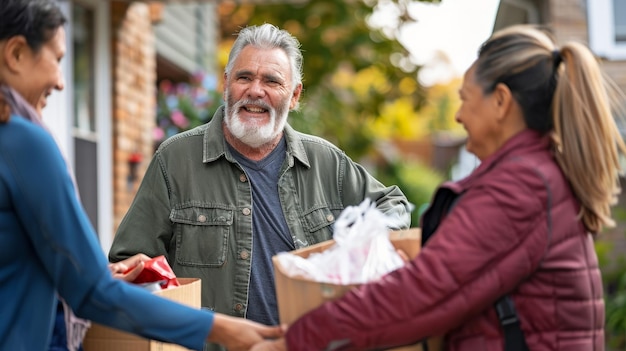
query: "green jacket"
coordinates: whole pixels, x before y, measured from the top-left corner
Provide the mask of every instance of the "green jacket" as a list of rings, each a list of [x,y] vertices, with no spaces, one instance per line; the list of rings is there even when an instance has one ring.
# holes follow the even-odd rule
[[[168,139],[159,148],[152,159],[131,207],[121,223],[109,254],[110,261],[118,261],[138,253],[144,253],[151,257],[165,255],[177,277],[194,277],[202,279],[202,307],[238,317],[245,317],[252,250],[252,201],[251,188],[245,173],[228,150],[222,129],[223,107],[216,112],[211,122]],[[287,126],[284,133],[287,143],[287,155],[282,167],[278,190],[284,214],[296,247],[304,247],[332,238],[334,221],[345,207],[359,204],[368,196],[382,212],[398,218],[397,225],[393,229],[404,229],[410,226],[409,202],[397,186],[386,187],[334,145],[320,138],[300,133]]]

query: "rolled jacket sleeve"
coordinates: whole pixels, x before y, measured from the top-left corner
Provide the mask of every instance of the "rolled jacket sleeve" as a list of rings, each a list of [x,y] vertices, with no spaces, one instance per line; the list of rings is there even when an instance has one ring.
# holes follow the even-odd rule
[[[119,226],[109,253],[109,261],[116,262],[127,258],[141,252],[152,258],[164,254],[171,263],[170,248],[173,238],[172,224],[170,219],[171,207],[170,195],[168,180],[162,168],[163,164],[158,151],[150,162],[137,193],[128,211]]]

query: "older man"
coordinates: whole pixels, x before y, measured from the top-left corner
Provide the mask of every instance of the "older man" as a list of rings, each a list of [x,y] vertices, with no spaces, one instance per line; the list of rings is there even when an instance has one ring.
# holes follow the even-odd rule
[[[290,110],[297,108],[302,89],[302,56],[299,42],[287,32],[269,24],[245,28],[241,31],[231,51],[224,75],[225,106],[219,109],[210,123],[167,139],[159,148],[154,156],[132,205],[119,227],[110,252],[110,261],[117,261],[138,253],[144,253],[150,256],[165,255],[176,274],[181,277],[202,278],[202,307],[267,324],[278,324],[278,318],[271,257],[279,252],[300,248],[332,238],[334,220],[345,207],[358,204],[369,197],[383,213],[397,219],[392,229],[404,229],[410,226],[409,203],[399,188],[384,186],[338,148],[321,138],[296,132],[286,123]]]

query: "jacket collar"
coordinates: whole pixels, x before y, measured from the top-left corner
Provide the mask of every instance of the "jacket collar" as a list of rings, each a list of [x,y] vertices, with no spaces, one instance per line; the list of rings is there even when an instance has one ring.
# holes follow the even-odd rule
[[[229,151],[226,142],[223,132],[222,126],[224,119],[224,106],[220,106],[214,115],[212,119],[207,125],[203,139],[203,163],[209,163],[215,161],[223,156],[230,162],[234,163],[236,162]],[[297,132],[287,123],[284,130],[284,136],[286,140],[287,148],[287,159],[289,167],[293,166],[296,159],[306,167],[310,169],[310,164],[302,141],[301,134]]]
[[[481,162],[481,164],[467,177],[457,182],[447,182],[446,185],[454,191],[458,193],[466,189],[477,179],[481,178],[481,176],[488,172],[495,166],[503,161],[503,160],[530,153],[543,150],[549,150],[551,143],[549,134],[543,135],[535,130],[525,129],[509,139],[494,153]]]

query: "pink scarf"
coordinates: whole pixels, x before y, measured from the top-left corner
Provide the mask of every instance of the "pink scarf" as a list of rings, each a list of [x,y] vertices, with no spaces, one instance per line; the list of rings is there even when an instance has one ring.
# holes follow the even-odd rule
[[[34,108],[19,94],[7,85],[0,85],[0,93],[9,107],[12,114],[20,116],[40,126],[50,133],[54,137]],[[59,296],[59,300],[63,303],[67,336],[67,344],[69,351],[74,351],[78,350],[87,331],[90,326],[90,321],[76,317],[67,303]],[[79,196],[74,176],[69,164],[64,156],[67,169],[73,182],[77,197]]]

